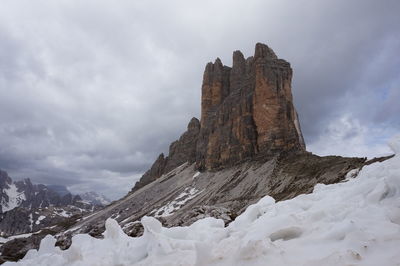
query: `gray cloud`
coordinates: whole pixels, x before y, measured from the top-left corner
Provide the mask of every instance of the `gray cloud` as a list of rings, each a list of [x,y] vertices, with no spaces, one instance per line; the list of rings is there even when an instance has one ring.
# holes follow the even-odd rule
[[[115,198],[127,192],[160,152],[166,152],[171,141],[179,137],[191,117],[199,115],[202,73],[206,63],[219,56],[225,64],[230,65],[232,51],[239,49],[248,56],[252,55],[255,42],[264,42],[271,46],[279,56],[290,62],[294,70],[293,91],[305,137],[310,150],[320,154],[373,155],[387,152],[384,144],[389,137],[399,131],[400,71],[400,35],[399,2],[394,0],[378,1],[260,1],[203,1],[199,2],[179,1],[55,1],[46,0],[34,1],[4,1],[0,13],[0,167],[7,170],[16,178],[31,177],[34,182],[65,184],[73,191],[96,190]]]

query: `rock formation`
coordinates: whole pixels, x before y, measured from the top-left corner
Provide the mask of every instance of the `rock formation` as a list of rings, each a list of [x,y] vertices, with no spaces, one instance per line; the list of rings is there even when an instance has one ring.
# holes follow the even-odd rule
[[[223,168],[227,166],[231,166],[246,159],[256,156],[264,156],[289,151],[304,151],[305,147],[296,112],[293,103],[291,87],[292,70],[289,63],[277,57],[273,51],[264,44],[257,43],[254,56],[246,59],[240,51],[234,51],[233,56],[233,63],[232,68],[223,65],[219,59],[212,63],[207,64],[203,77],[202,94],[201,127],[199,139],[197,146],[196,163],[198,168],[207,170]]]
[[[191,163],[196,162],[196,167],[201,170],[215,170],[225,168],[255,157],[261,158],[284,152],[305,151],[305,146],[298,119],[293,103],[291,88],[292,70],[289,63],[282,59],[278,59],[274,52],[266,44],[257,43],[254,56],[245,59],[241,51],[234,51],[232,67],[224,66],[219,58],[207,64],[203,76],[201,110],[201,123],[194,117],[190,122],[187,130],[179,139],[170,145],[168,156],[160,155],[150,169],[143,176],[132,191],[136,190],[155,180],[185,162]]]

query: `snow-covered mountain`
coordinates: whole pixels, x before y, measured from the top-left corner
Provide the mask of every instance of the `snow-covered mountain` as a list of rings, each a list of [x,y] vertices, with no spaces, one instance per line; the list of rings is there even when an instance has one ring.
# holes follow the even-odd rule
[[[31,209],[42,208],[52,206],[64,206],[74,204],[82,200],[78,195],[73,195],[70,193],[60,193],[56,190],[51,189],[47,186],[42,184],[32,184],[29,178],[19,181],[14,181],[8,176],[7,172],[0,170],[0,213],[6,212],[18,207],[23,207]]]
[[[6,172],[0,169],[0,213],[4,213],[18,207],[23,207],[33,209],[54,206],[61,207],[59,206],[76,205],[82,207],[81,205],[89,205],[104,206],[112,202],[103,195],[100,195],[95,192],[89,192],[79,195],[72,195],[65,186],[59,185],[54,185],[32,184],[29,178],[19,181],[13,181]]]
[[[399,265],[400,259],[399,247],[400,243],[400,155],[380,163],[376,163],[366,166],[359,172],[350,172],[344,182],[328,185],[317,184],[312,194],[298,196],[289,200],[277,202],[270,196],[266,196],[256,203],[250,206],[226,228],[222,220],[211,218],[202,219],[187,227],[164,228],[159,221],[151,217],[144,217],[140,220],[144,227],[144,236],[137,238],[129,238],[114,219],[107,219],[104,239],[96,239],[86,235],[73,236],[71,249],[63,251],[54,246],[56,239],[48,235],[42,242],[39,251],[31,250],[18,265],[180,265],[305,265],[309,266],[316,265],[380,265],[391,266]],[[392,145],[400,154],[400,140]],[[12,262],[4,265],[14,265]]]
[[[26,199],[25,191],[21,191],[17,188],[16,184],[13,183],[11,179],[7,174],[7,173],[1,170],[0,171],[0,213],[8,211],[13,209],[21,205]]]
[[[111,203],[111,199],[110,201],[106,196],[98,194],[98,193],[91,191],[92,192],[88,192],[81,194],[80,195],[81,199],[84,201],[89,203],[93,205],[101,206],[105,206]]]
[[[0,170],[0,236],[10,236],[35,232],[47,227],[55,225],[72,219],[74,221],[83,215],[90,213],[101,208],[102,204],[92,204],[91,201],[82,200],[79,195],[72,195],[65,186],[54,185],[48,186],[40,184],[32,184],[28,178],[21,181],[13,181],[5,171]]]

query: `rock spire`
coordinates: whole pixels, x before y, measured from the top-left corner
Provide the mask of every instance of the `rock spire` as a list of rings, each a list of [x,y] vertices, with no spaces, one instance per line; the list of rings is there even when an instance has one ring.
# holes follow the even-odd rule
[[[297,113],[295,109],[291,90],[292,70],[289,63],[277,57],[273,50],[266,45],[257,42],[254,55],[246,59],[240,51],[234,51],[232,67],[225,66],[219,58],[207,64],[203,75],[201,109],[201,121],[193,117],[188,126],[188,130],[178,139],[170,145],[169,154],[166,158],[162,153],[151,168],[135,186],[135,190],[151,182],[185,162],[194,163],[199,170],[216,170],[231,166],[249,159],[272,155],[284,152],[305,151],[305,145],[301,131]]]

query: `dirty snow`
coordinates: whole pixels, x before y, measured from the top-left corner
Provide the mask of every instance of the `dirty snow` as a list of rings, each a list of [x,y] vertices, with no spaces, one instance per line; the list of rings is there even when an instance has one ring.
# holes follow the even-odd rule
[[[359,169],[353,169],[347,173],[345,179],[347,181],[352,178],[353,178],[357,177],[359,173]]]
[[[187,202],[195,197],[201,192],[197,189],[192,187],[188,187],[172,201],[168,203],[162,207],[158,209],[153,211],[152,213],[154,213],[154,217],[164,217],[172,215],[173,213],[179,209]]]
[[[278,202],[268,196],[251,206],[226,228],[222,220],[211,218],[202,219],[187,227],[163,228],[159,221],[151,217],[143,217],[141,221],[145,229],[143,237],[132,238],[125,235],[115,220],[107,219],[104,240],[93,238],[88,235],[77,235],[72,238],[72,247],[62,252],[58,247],[54,247],[55,239],[48,235],[42,242],[39,251],[31,250],[19,264],[24,265],[155,265],[297,265],[310,266],[317,265],[363,265],[374,266],[378,265],[393,266],[400,264],[400,155],[389,160],[364,167],[356,178],[351,178],[346,182],[329,185],[317,185],[312,194],[302,195],[290,200]],[[396,152],[400,153],[400,137],[392,146]]]

